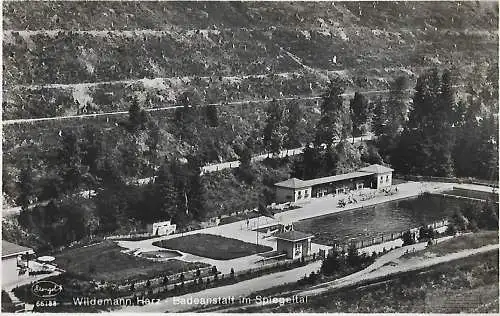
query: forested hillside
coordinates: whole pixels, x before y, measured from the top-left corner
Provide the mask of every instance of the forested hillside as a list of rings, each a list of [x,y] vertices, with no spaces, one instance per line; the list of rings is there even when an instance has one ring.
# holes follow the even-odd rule
[[[304,179],[350,171],[369,163],[387,163],[403,174],[473,177],[492,180],[497,178],[498,154],[498,6],[496,2],[263,2],[9,2],[3,3],[3,204],[24,206],[19,221],[23,230],[39,233],[45,245],[53,246],[97,234],[107,234],[140,229],[153,220],[172,219],[181,226],[197,225],[202,219],[274,202],[273,183],[294,176]],[[307,145],[304,155],[257,164],[250,161],[251,155]],[[243,162],[238,169],[199,176],[200,165],[237,159]],[[369,133],[380,136],[377,142],[351,145],[348,139]],[[136,179],[157,175],[155,183],[138,187]],[[96,195],[76,201],[75,194],[84,190],[94,190]],[[28,211],[28,205],[40,200],[51,202]],[[9,227],[8,236],[25,236]]]

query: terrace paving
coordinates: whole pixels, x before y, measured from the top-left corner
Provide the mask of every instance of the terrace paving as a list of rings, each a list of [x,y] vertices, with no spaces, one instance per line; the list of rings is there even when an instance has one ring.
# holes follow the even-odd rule
[[[487,186],[472,184],[457,184],[453,186],[453,187],[457,189],[462,189],[478,191],[492,193],[497,193],[498,195],[498,188],[494,188]]]

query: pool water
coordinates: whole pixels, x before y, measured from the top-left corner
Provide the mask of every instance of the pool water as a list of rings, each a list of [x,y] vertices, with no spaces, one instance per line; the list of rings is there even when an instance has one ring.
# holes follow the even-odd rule
[[[385,234],[397,233],[445,219],[454,214],[456,210],[466,203],[471,202],[430,194],[425,194],[415,198],[393,201],[357,209],[344,211],[334,214],[326,215],[304,220],[294,223],[294,229],[300,231],[314,234],[313,242],[327,245],[348,243],[351,239],[358,240],[364,240],[376,237]]]

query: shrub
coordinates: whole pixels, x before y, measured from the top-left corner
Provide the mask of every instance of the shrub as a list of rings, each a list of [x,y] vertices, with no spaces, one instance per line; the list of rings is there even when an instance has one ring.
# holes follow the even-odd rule
[[[403,244],[403,246],[411,245],[415,244],[415,240],[413,234],[409,231],[405,232],[404,232],[402,236]],[[386,252],[384,247],[384,253]]]
[[[445,230],[445,234],[449,236],[453,236],[455,235],[457,231],[455,225],[451,223],[447,226],[446,232]]]
[[[355,245],[356,244],[351,244],[348,249],[347,260],[347,264],[352,267],[358,267],[361,263],[360,257],[357,249]]]
[[[433,228],[422,226],[419,230],[419,241],[425,241],[430,240],[435,238],[435,233]]]
[[[326,275],[331,275],[338,271],[342,265],[342,261],[339,253],[336,249],[332,249],[329,253],[327,257],[323,260],[321,267],[321,272]]]

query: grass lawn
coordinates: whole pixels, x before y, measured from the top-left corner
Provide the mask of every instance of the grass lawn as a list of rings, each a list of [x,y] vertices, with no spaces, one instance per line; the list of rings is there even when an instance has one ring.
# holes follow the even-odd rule
[[[188,253],[208,258],[219,260],[227,260],[247,256],[258,253],[266,252],[272,250],[271,247],[247,243],[237,239],[228,238],[220,236],[208,234],[196,234],[165,240],[158,241],[152,244],[160,247],[177,250]]]
[[[439,243],[428,247],[424,250],[419,251],[403,255],[402,258],[420,257],[425,256],[425,257],[432,256],[442,256],[451,253],[458,252],[465,249],[473,249],[492,244],[498,244],[499,241],[498,236],[498,231],[480,231],[480,232],[459,236]]]
[[[195,269],[201,267],[210,266],[204,263],[190,263],[179,260],[173,259],[166,262],[158,262],[122,253],[122,248],[112,241],[103,241],[101,243],[89,246],[63,250],[60,254],[55,255],[57,265],[69,273],[96,280],[115,281],[144,279],[158,275],[167,275]]]

